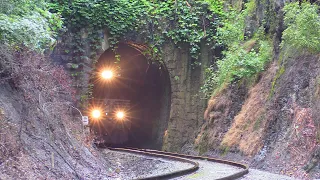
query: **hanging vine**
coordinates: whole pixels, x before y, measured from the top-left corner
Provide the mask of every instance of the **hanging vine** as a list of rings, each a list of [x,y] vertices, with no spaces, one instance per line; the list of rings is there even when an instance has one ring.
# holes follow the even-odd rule
[[[164,43],[170,41],[178,45],[185,44],[189,45],[190,54],[194,58],[198,58],[200,47],[200,40],[207,40],[208,43],[212,44],[216,27],[220,25],[219,17],[224,15],[222,9],[223,5],[221,1],[217,0],[196,1],[192,0],[187,1],[183,0],[172,0],[166,1],[156,0],[152,1],[144,0],[111,0],[107,2],[103,0],[98,0],[94,1],[88,0],[79,0],[67,1],[53,0],[51,5],[52,11],[60,13],[65,20],[65,27],[76,36],[79,36],[80,29],[84,28],[91,29],[93,34],[95,30],[107,29],[109,33],[109,40],[111,47],[116,48],[116,44],[127,34],[137,34],[144,38],[143,40],[153,49],[154,53],[161,53],[161,48]],[[81,56],[81,47],[76,54]],[[77,46],[82,47],[80,42],[75,42]],[[77,48],[73,46],[71,49]]]

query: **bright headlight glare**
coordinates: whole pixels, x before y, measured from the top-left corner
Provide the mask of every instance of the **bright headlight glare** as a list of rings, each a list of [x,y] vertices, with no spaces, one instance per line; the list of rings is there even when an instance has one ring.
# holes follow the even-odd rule
[[[125,116],[124,112],[120,111],[116,113],[117,118],[119,119],[123,119]]]
[[[111,79],[113,76],[113,72],[110,70],[104,70],[101,75],[104,79]]]
[[[92,115],[94,118],[98,118],[102,115],[101,114],[100,110],[96,110],[98,109],[92,111]]]

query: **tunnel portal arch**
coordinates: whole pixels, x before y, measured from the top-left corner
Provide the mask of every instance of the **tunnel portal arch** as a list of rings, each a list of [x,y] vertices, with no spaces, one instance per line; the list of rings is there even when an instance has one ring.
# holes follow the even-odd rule
[[[129,140],[127,146],[161,149],[163,144],[163,138],[168,125],[171,101],[171,86],[169,74],[164,64],[158,63],[154,61],[145,53],[148,47],[147,46],[130,42],[125,43],[119,43],[117,46],[116,52],[110,48],[103,52],[95,65],[95,71],[93,79],[94,88],[93,89],[93,97],[97,99],[109,98],[110,99],[125,99],[130,100],[131,107],[130,110],[130,119],[132,123],[129,133]],[[115,77],[109,81],[101,81],[99,77],[99,72],[104,69],[111,69],[115,73]],[[119,56],[120,61],[115,57]]]

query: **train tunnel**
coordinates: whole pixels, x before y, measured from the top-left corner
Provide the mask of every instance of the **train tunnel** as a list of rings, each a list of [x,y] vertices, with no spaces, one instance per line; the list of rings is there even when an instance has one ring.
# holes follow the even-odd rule
[[[170,94],[171,94],[169,74],[164,65],[153,61],[144,56],[142,52],[145,50],[139,46],[130,45],[121,43],[116,50],[108,49],[101,55],[96,64],[93,91],[93,100],[119,99],[130,101],[129,109],[125,112],[131,125],[127,127],[127,131],[128,139],[125,143],[121,143],[121,146],[127,146],[139,148],[146,148],[161,149],[163,138],[168,122],[170,110]],[[101,72],[107,69],[113,71],[113,77],[108,80],[100,79]],[[111,125],[106,125],[106,129]]]

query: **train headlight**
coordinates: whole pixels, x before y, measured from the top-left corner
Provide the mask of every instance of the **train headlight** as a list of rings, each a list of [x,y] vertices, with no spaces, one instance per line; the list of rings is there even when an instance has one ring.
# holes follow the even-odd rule
[[[92,117],[98,119],[101,115],[101,114],[100,110],[99,110],[96,109],[92,111]]]
[[[122,120],[125,118],[125,113],[122,111],[118,111],[116,114],[117,119]]]
[[[107,79],[111,79],[113,76],[113,72],[110,70],[104,70],[104,72],[103,70],[101,74],[102,78]]]

